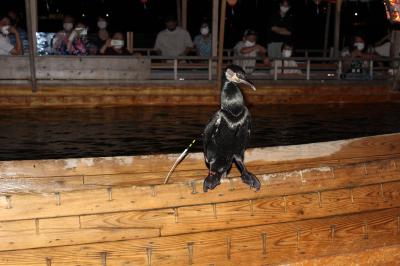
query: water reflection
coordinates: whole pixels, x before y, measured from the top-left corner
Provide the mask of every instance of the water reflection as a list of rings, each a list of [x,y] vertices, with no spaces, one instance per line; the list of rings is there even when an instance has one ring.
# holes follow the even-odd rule
[[[217,107],[213,106],[203,107],[140,107],[96,109],[4,110],[0,113],[0,156],[0,160],[23,159],[58,158],[107,156],[180,152],[195,138],[200,139],[203,128]],[[396,132],[400,131],[400,119],[397,115],[400,111],[400,105],[390,104],[375,104],[373,105],[341,105],[254,106],[250,108],[252,113],[254,123],[251,143],[251,147],[285,145],[325,141]],[[192,150],[201,151],[201,141]]]

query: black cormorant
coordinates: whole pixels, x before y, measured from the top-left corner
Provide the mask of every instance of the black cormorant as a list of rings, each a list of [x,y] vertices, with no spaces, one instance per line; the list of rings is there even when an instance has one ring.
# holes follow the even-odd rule
[[[209,173],[203,184],[203,189],[205,193],[210,189],[214,189],[220,182],[221,178],[226,176],[227,171],[231,168],[232,163],[235,162],[241,173],[241,177],[242,181],[258,191],[260,187],[260,181],[252,174],[248,172],[244,164],[244,153],[249,141],[251,130],[251,118],[250,113],[244,104],[244,100],[239,85],[244,84],[255,90],[255,86],[248,80],[242,68],[236,65],[229,65],[225,71],[222,78],[221,101],[221,106],[220,110],[216,112],[210,121],[205,127],[203,135],[204,154]]]

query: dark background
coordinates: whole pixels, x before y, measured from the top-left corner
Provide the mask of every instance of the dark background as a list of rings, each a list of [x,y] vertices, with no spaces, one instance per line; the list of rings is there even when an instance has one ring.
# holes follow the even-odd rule
[[[94,30],[96,26],[96,17],[100,14],[109,14],[111,30],[135,31],[135,47],[152,47],[157,33],[164,28],[163,18],[167,15],[176,15],[176,0],[147,0],[146,9],[140,0],[38,0],[39,26],[39,32],[56,32],[62,28],[62,14],[72,14],[79,20],[85,21]],[[344,1],[342,9],[342,18],[341,28],[342,32],[341,46],[347,45],[350,38],[354,33],[362,33],[369,44],[373,44],[386,35],[391,26],[386,18],[384,7],[382,0],[360,1],[352,1]],[[250,27],[256,29],[259,34],[260,43],[265,45],[267,41],[267,32],[269,18],[272,12],[276,12],[279,2],[275,0],[239,0],[237,5],[232,8],[227,4],[226,35],[226,47],[230,47],[239,40],[244,29]],[[321,49],[323,45],[325,22],[328,2],[322,2],[317,6],[313,0],[294,0],[292,4],[292,10],[296,16],[295,43],[296,48]],[[199,32],[199,26],[203,20],[211,22],[212,14],[212,0],[188,0],[188,29],[193,38]],[[24,16],[24,0],[0,0],[3,9],[15,8]],[[333,45],[333,34],[335,6],[332,4],[332,9],[329,46]]]

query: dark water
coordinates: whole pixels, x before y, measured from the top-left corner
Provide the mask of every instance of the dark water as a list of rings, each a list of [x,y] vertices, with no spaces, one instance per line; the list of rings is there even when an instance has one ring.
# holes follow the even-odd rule
[[[213,106],[203,107],[195,106],[191,107],[138,107],[94,109],[76,109],[0,110],[0,160],[87,157],[145,154],[180,152],[190,143],[193,138],[199,138],[204,126],[218,107]],[[400,104],[375,104],[371,105],[305,105],[283,106],[256,106],[250,107],[253,118],[253,127],[251,147],[270,146],[298,144],[343,139],[387,133],[400,132]],[[201,151],[201,141],[194,146],[193,151]]]

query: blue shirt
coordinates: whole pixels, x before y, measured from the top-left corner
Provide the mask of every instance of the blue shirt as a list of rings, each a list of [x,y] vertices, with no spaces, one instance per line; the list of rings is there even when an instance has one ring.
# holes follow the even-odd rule
[[[198,55],[204,57],[210,57],[211,55],[212,44],[211,43],[211,37],[209,34],[208,38],[204,39],[202,35],[197,35],[194,39],[194,43],[197,49]]]

